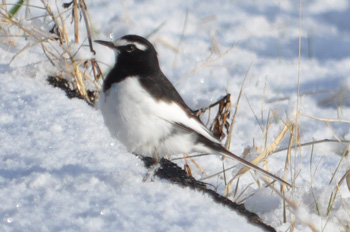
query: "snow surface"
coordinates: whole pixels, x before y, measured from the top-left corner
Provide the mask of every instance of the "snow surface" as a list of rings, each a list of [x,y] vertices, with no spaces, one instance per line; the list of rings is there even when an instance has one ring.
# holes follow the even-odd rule
[[[190,107],[199,108],[209,105],[229,91],[235,103],[245,75],[248,72],[232,138],[231,150],[240,156],[247,147],[264,148],[272,143],[288,120],[294,120],[298,100],[301,115],[298,119],[301,143],[327,139],[350,139],[350,122],[325,122],[308,117],[350,120],[350,2],[345,0],[302,1],[300,84],[301,99],[297,100],[299,28],[299,1],[228,1],[159,1],[98,1],[86,0],[95,39],[106,39],[132,33],[145,36],[159,28],[149,39],[156,46],[163,71],[175,85]],[[123,146],[109,135],[99,111],[76,99],[69,100],[61,90],[49,86],[45,79],[50,74],[57,74],[61,70],[50,65],[39,46],[24,50],[13,62],[8,62],[32,40],[19,37],[4,38],[2,28],[0,54],[0,231],[260,231],[234,212],[216,203],[207,195],[157,179],[153,182],[141,182],[147,171],[140,160],[126,151]],[[350,225],[350,194],[345,182],[340,185],[329,214],[327,209],[331,196],[335,193],[336,184],[350,167],[349,157],[345,157],[337,169],[347,143],[325,142],[293,151],[288,179],[296,188],[287,190],[286,197],[298,207],[287,211],[287,223],[283,222],[283,200],[270,189],[256,184],[253,173],[242,175],[237,192],[242,194],[237,200],[247,198],[245,207],[259,214],[263,221],[281,231],[287,231],[295,223],[294,231],[311,231],[310,224],[320,231],[345,231]],[[196,178],[200,179],[220,171],[223,165],[219,156],[208,156],[195,159],[206,172],[201,173],[189,162]],[[18,15],[26,25],[39,25],[43,28],[52,29],[48,18],[38,17],[46,13],[41,9],[32,7],[27,21],[23,12]],[[95,44],[96,56],[106,73],[114,61],[114,52]],[[287,151],[281,151],[268,158],[269,171],[282,175]],[[223,175],[206,179],[220,194],[224,193]],[[73,45],[73,49],[79,50],[78,56],[82,58],[91,57],[89,49]],[[228,53],[210,65],[196,72],[190,72],[223,54],[233,46]],[[229,179],[240,169],[235,168],[225,173]],[[274,118],[266,136],[267,117]],[[288,147],[288,133],[279,148]],[[224,167],[231,167],[236,162],[226,159]],[[40,1],[33,1],[29,4],[42,6]],[[175,160],[181,167],[184,160]],[[71,21],[67,12],[67,26]],[[52,9],[56,6],[52,0]]]

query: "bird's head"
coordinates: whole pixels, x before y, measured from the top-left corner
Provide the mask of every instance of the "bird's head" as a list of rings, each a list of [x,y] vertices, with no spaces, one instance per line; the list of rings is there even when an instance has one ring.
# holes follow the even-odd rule
[[[113,41],[109,41],[95,40],[96,43],[112,48],[116,53],[116,62],[115,66],[118,70],[123,71],[130,75],[138,75],[145,74],[159,70],[159,65],[156,51],[151,43],[146,39],[140,36],[134,35],[127,35]]]

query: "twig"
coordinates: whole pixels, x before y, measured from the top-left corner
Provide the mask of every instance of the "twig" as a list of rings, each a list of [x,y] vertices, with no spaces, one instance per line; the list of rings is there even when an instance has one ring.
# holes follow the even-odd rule
[[[73,6],[72,10],[73,12],[74,28],[75,42],[78,43],[79,43],[79,23],[78,6],[78,0],[73,0]]]
[[[240,90],[236,103],[235,107],[235,111],[233,115],[229,130],[228,138],[225,145],[225,146],[228,150],[231,144],[231,139],[233,131],[233,127],[234,127],[238,111],[238,109],[240,101],[243,91],[245,83],[246,80],[249,72],[252,65],[252,62],[251,62],[246,72],[243,80],[241,86]]]
[[[286,182],[287,178],[287,170],[288,172],[290,162],[291,154],[292,145],[294,137],[294,129],[295,125],[293,123],[290,129],[290,133],[291,133],[289,141],[288,150],[286,158],[284,174],[283,178]],[[287,222],[286,209],[286,203],[287,202],[283,201],[283,220],[285,224]],[[284,197],[285,195],[286,187],[285,185],[281,185],[281,193]]]
[[[84,0],[80,0],[79,4],[82,14],[83,12],[83,17],[85,22],[86,30],[87,31],[89,44],[90,50],[93,54],[96,54],[95,50],[93,48],[93,44],[91,35],[90,26],[90,25],[87,14],[87,8]]]
[[[176,51],[178,52],[175,53],[175,57],[174,58],[172,67],[174,68],[176,64],[176,60],[178,55],[179,49],[184,37],[185,32],[188,18],[189,11],[187,9],[184,22],[181,35],[180,38],[179,43],[178,43]]]
[[[194,69],[184,76],[175,82],[175,84],[177,84],[190,76],[195,73],[209,66],[219,60],[226,55],[235,47],[239,44],[240,41],[239,41],[234,44],[228,49],[223,53],[216,58],[213,59],[198,67]]]
[[[329,183],[330,184],[331,184],[339,168],[341,163],[346,156],[347,156],[349,152],[350,142],[349,142],[341,157],[335,170],[333,173],[332,177]]]
[[[278,146],[280,144],[286,133],[290,128],[292,125],[291,121],[290,123],[289,121],[284,127],[280,133],[270,146],[266,148],[264,152],[263,152],[257,157],[253,160],[250,162],[255,165],[256,165],[264,159],[270,155],[274,153]],[[237,176],[241,175],[250,169],[246,167],[244,167],[235,175]]]
[[[325,123],[334,122],[346,123],[350,123],[350,120],[335,119],[323,118],[313,116],[309,115],[302,114],[301,116],[304,116],[314,119],[325,122]]]
[[[326,139],[322,139],[324,140],[318,140],[314,141],[301,144],[299,144],[299,147],[309,146],[310,145],[322,143],[329,142],[334,142],[349,143],[350,141],[350,140],[342,140],[338,141],[340,140]],[[273,152],[276,153],[287,150],[290,148],[288,147],[284,148],[277,149]],[[293,144],[293,147],[295,147],[295,144]]]
[[[148,39],[150,38],[150,37],[156,33],[165,25],[166,21],[163,21],[162,23],[148,34],[144,37]]]

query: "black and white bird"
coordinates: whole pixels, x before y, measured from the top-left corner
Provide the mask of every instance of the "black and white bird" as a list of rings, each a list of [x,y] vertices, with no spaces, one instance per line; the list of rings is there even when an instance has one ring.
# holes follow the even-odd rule
[[[96,40],[95,42],[113,49],[116,53],[116,63],[104,81],[98,104],[103,115],[105,123],[112,135],[125,145],[128,150],[136,154],[152,157],[159,161],[163,157],[178,154],[196,152],[221,154],[235,159],[247,166],[283,183],[287,183],[281,179],[239,157],[225,149],[221,144],[203,124],[186,104],[175,88],[160,69],[156,51],[152,44],[145,38],[135,35],[127,35],[113,41],[106,41]]]

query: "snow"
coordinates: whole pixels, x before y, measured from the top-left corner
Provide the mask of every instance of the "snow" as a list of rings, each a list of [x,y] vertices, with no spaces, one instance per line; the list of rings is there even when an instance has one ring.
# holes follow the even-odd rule
[[[194,109],[206,106],[229,92],[235,104],[245,75],[247,76],[232,137],[231,151],[241,156],[246,147],[258,149],[252,155],[258,154],[277,137],[287,121],[299,122],[301,144],[326,139],[350,140],[350,26],[349,21],[350,2],[345,0],[329,1],[302,1],[300,82],[301,97],[297,100],[299,39],[299,1],[198,1],[128,1],[86,0],[95,39],[107,40],[131,33],[146,36],[162,25],[149,39],[155,45],[163,71],[174,84],[186,102]],[[10,37],[16,30],[1,23],[0,41],[0,199],[0,231],[244,231],[261,231],[228,207],[216,204],[210,196],[197,191],[175,185],[161,179],[144,182],[142,180],[147,171],[142,162],[111,137],[98,110],[77,99],[68,99],[62,91],[49,85],[46,81],[48,75],[61,73],[60,66],[52,66],[38,45],[24,50],[15,57],[27,44],[36,44],[32,38]],[[336,186],[350,166],[349,156],[341,158],[349,143],[325,142],[310,146],[305,146],[292,151],[288,179],[296,188],[287,189],[285,196],[296,205],[296,209],[287,208],[287,222],[283,222],[283,199],[269,188],[257,184],[251,172],[239,177],[238,196],[230,195],[230,200],[244,200],[247,208],[260,216],[263,221],[280,231],[286,231],[294,226],[294,231],[312,231],[310,224],[320,231],[346,231],[350,224],[349,190],[345,181]],[[222,170],[221,157],[213,156],[194,158],[204,170],[204,175],[189,161],[194,177],[200,179]],[[32,7],[30,13],[31,21],[26,22],[24,9],[18,14],[25,25],[51,29],[50,19],[42,17],[45,13],[42,9]],[[113,51],[95,44],[96,58],[106,73],[115,60]],[[271,154],[267,161],[271,173],[283,174],[287,151]],[[70,48],[81,59],[91,57],[88,47],[69,42]],[[224,182],[221,175],[206,179],[220,194],[224,194]],[[290,136],[288,132],[278,148],[287,148]],[[70,22],[70,12],[67,12],[67,29],[73,37],[73,28]],[[233,177],[240,167],[225,172],[228,178]],[[226,158],[225,168],[237,163]],[[195,72],[191,71],[214,60],[216,61]],[[314,117],[337,120],[332,122],[318,120]],[[29,4],[42,6],[41,2],[32,0]],[[330,199],[335,196],[333,206],[328,210]],[[298,121],[295,116],[298,108],[301,112]],[[184,160],[175,160],[179,166],[183,166]],[[51,1],[52,10],[56,9],[55,1]],[[80,40],[87,45],[83,33]],[[231,48],[228,54],[216,59]]]

